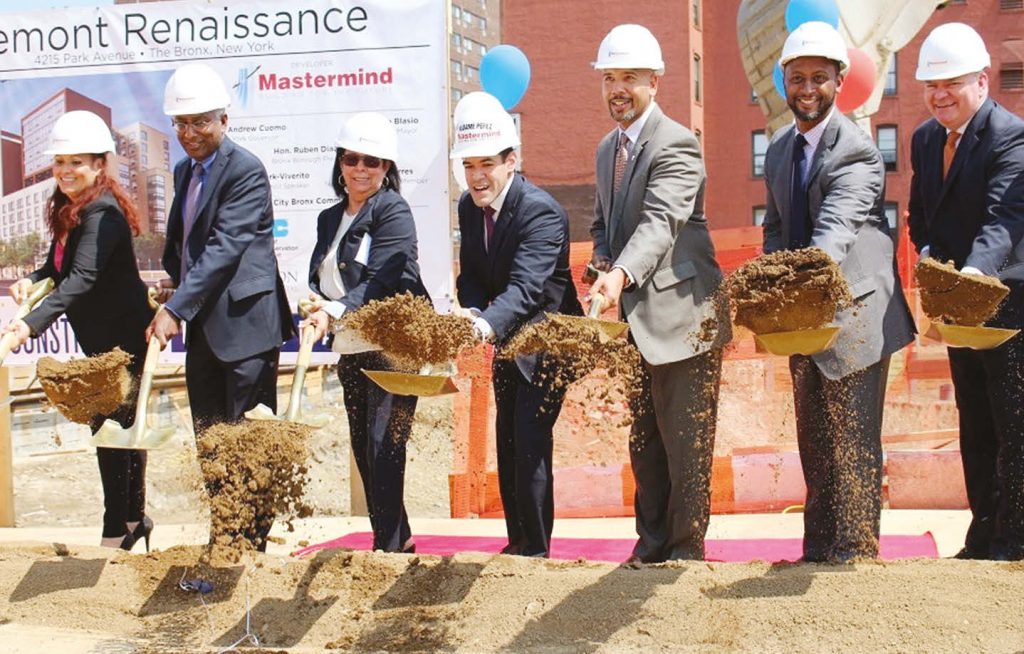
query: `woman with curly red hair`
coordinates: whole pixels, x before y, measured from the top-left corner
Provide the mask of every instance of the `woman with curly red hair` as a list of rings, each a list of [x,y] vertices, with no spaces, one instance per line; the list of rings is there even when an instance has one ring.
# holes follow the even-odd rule
[[[128,369],[136,383],[128,401],[112,414],[95,416],[90,424],[94,433],[108,417],[127,427],[134,421],[134,401],[147,344],[143,334],[153,314],[148,304],[146,287],[140,277],[132,245],[132,236],[139,231],[137,210],[123,187],[107,173],[108,155],[116,151],[109,127],[98,115],[85,111],[71,111],[58,118],[51,133],[51,146],[45,153],[53,156],[54,190],[48,202],[46,220],[53,239],[44,265],[11,287],[11,296],[20,303],[33,283],[52,277],[56,289],[22,320],[13,322],[6,330],[17,335],[19,345],[44,333],[61,315],[66,315],[83,351],[91,357],[119,347],[133,357]],[[98,447],[97,455],[104,495],[102,546],[130,549],[137,540],[144,538],[148,549],[153,523],[145,514],[145,451]]]

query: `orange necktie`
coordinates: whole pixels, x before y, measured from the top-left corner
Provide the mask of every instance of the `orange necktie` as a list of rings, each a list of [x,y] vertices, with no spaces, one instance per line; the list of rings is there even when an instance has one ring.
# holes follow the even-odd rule
[[[956,131],[950,131],[947,136],[947,140],[944,148],[943,157],[943,180],[947,176],[957,149],[957,143],[961,135]]]

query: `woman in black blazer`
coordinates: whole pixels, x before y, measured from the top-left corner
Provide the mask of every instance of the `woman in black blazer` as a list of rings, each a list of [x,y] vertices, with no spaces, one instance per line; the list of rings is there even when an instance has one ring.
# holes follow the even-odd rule
[[[90,426],[94,434],[108,417],[127,427],[134,422],[134,399],[146,350],[144,333],[153,313],[148,305],[146,285],[141,281],[132,245],[132,235],[139,232],[137,212],[126,191],[107,173],[108,155],[116,150],[109,129],[100,117],[84,110],[66,113],[55,124],[51,134],[51,147],[45,154],[52,154],[55,188],[47,204],[46,220],[53,239],[44,265],[11,287],[11,294],[19,303],[32,283],[52,277],[56,288],[29,315],[6,328],[18,334],[19,344],[44,333],[60,316],[65,314],[85,355],[93,356],[119,347],[133,357],[129,370],[135,382],[131,397],[113,414],[94,417]],[[146,538],[147,551],[153,523],[144,513],[146,452],[98,447],[97,456],[104,494],[102,545],[129,550],[138,539]]]
[[[341,201],[319,214],[317,240],[310,262],[309,283],[318,301],[318,309],[309,319],[317,328],[317,338],[322,337],[331,322],[373,300],[408,292],[428,298],[418,267],[416,226],[409,206],[399,193],[400,177],[396,166],[397,134],[387,119],[378,113],[359,113],[349,119],[335,143],[337,149],[332,174],[332,185]],[[380,353],[341,354],[338,367],[350,429],[351,444],[364,487],[374,538],[373,549],[391,552],[415,552],[403,498],[407,439],[410,435],[417,402],[416,396],[395,396],[383,390],[361,373],[362,369],[386,370],[392,367]]]

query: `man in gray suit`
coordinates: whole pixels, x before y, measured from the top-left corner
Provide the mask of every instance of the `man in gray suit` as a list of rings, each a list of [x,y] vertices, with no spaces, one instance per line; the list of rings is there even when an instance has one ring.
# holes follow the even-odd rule
[[[729,320],[716,296],[722,278],[703,212],[705,174],[698,142],[692,132],[665,116],[654,101],[664,66],[658,41],[640,25],[619,25],[602,41],[594,67],[601,71],[603,95],[616,126],[599,144],[596,159],[597,196],[592,227],[595,267],[606,272],[591,288],[591,299],[603,294],[610,306],[620,305],[643,360],[644,375],[641,395],[632,405],[634,419],[630,441],[631,464],[636,481],[635,510],[639,537],[629,561],[650,563],[674,559],[702,559],[710,508],[710,481],[723,346],[730,338]]]
[[[782,56],[787,101],[796,119],[794,125],[778,131],[769,146],[765,161],[767,208],[764,224],[764,252],[815,247],[824,250],[840,267],[857,305],[835,315],[840,330],[834,346],[821,354],[790,357],[800,455],[807,489],[804,518],[803,560],[813,562],[845,562],[857,557],[877,557],[881,500],[882,464],[881,429],[889,356],[913,340],[914,326],[895,271],[894,244],[884,212],[885,170],[880,154],[871,137],[834,108],[834,101],[848,67],[847,48],[840,34],[827,23],[814,22],[801,25],[788,36]]]

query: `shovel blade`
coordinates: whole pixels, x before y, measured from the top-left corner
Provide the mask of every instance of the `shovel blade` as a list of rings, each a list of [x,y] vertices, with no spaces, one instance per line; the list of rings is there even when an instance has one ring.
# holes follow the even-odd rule
[[[389,371],[373,371],[364,369],[363,373],[384,390],[395,395],[413,395],[423,397],[436,396],[457,393],[458,389],[451,378],[447,376],[427,375],[422,375]]]
[[[1012,329],[970,326],[963,326],[932,322],[924,336],[953,347],[963,347],[978,350],[992,349],[1001,345],[1018,334],[1020,330]]]
[[[107,419],[92,438],[90,444],[94,447],[100,447],[118,449],[127,449],[148,450],[161,448],[169,444],[176,430],[172,427],[154,428],[147,427],[139,438],[135,437],[134,429],[126,429],[115,421]]]
[[[815,329],[759,334],[755,334],[755,342],[760,351],[764,351],[781,356],[804,355],[808,356],[822,352],[830,348],[838,335],[839,327],[833,326]]]
[[[565,319],[583,328],[598,331],[599,343],[605,343],[615,339],[625,333],[628,329],[628,323],[617,321],[603,320],[589,317],[573,316],[560,316]]]
[[[244,417],[251,420],[281,420],[281,418],[275,414],[273,410],[262,403],[244,413]]]

